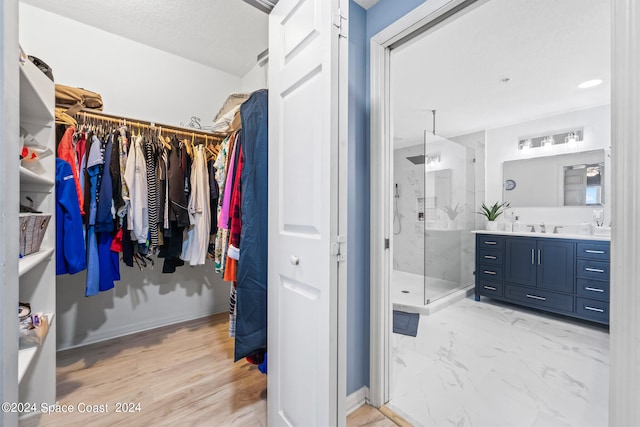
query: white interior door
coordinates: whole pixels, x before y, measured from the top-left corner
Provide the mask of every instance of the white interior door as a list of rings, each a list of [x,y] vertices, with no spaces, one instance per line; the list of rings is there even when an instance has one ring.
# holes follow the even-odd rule
[[[340,0],[281,0],[270,14],[269,67],[269,219],[268,349],[269,353],[268,408],[269,426],[330,426],[344,424],[344,369],[339,350],[343,336],[338,325],[338,316],[344,306],[344,298],[339,297],[339,281],[346,276],[346,263],[338,253],[346,254],[346,246],[341,236],[346,236],[346,203],[339,203],[345,196],[346,158],[341,154],[346,152],[346,86],[339,85],[341,70],[346,70],[345,61],[339,61],[341,45],[343,59],[346,43],[336,25],[342,20],[338,12]],[[346,34],[346,19],[342,29]]]

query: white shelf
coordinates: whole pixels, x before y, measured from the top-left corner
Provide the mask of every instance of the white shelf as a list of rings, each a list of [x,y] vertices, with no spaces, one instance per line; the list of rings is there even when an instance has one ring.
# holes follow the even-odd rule
[[[18,382],[20,383],[23,377],[36,354],[39,347],[32,347],[28,348],[19,350],[18,359]]]
[[[21,184],[35,185],[42,186],[50,187],[55,185],[55,180],[48,177],[50,176],[40,175],[20,165],[20,180]]]
[[[37,353],[41,346],[35,346],[27,348],[20,349],[18,355],[18,382],[20,383],[25,374],[32,362]],[[46,315],[48,319],[48,328],[54,327],[52,324],[54,315],[53,313],[47,313]],[[46,338],[46,334],[43,338],[43,342]],[[48,330],[47,333],[48,336]]]
[[[52,256],[54,252],[54,249],[48,248],[41,248],[41,250],[33,254],[28,255],[24,257],[19,259],[19,276],[21,276]]]
[[[49,122],[54,120],[54,110],[50,107],[51,103],[47,101],[47,97],[53,97],[55,90],[54,83],[45,76],[32,62],[28,60],[20,66],[20,109],[21,121],[36,122]]]

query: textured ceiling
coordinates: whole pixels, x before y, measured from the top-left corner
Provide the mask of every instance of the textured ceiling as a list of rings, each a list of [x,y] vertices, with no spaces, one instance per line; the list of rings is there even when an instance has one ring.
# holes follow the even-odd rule
[[[403,146],[421,142],[424,129],[432,130],[431,108],[437,110],[436,133],[446,137],[497,127],[603,104],[610,103],[610,0],[491,0],[472,10],[392,51],[391,70],[394,123],[394,135]],[[604,84],[592,89],[576,89],[577,84],[593,78],[604,78]],[[501,83],[502,78],[509,78],[509,83]]]
[[[113,1],[95,0],[20,0],[23,2],[144,44],[241,77],[245,75],[257,62],[257,56],[268,47],[268,15],[240,0],[193,0],[187,1],[165,0],[117,0]]]

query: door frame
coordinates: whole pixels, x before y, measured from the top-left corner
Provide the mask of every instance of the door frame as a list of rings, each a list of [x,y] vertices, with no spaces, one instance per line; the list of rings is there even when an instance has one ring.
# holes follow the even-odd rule
[[[637,190],[638,176],[636,164],[640,163],[640,147],[636,142],[640,137],[640,129],[631,118],[640,116],[640,87],[637,83],[637,76],[640,72],[640,41],[635,37],[640,31],[640,5],[624,0],[611,0],[612,6],[611,102],[612,162],[613,166],[611,208],[613,223],[611,246],[612,259],[611,274],[612,282],[610,332],[609,418],[612,425],[633,425],[640,421],[640,409],[636,404],[640,391],[637,384],[640,379],[640,346],[628,344],[640,341],[640,328],[635,313],[640,302],[640,286],[615,286],[616,283],[635,283],[640,273],[640,265],[636,262],[640,254],[637,243],[640,238],[640,221],[630,214],[640,201],[640,195]],[[370,127],[371,134],[370,183],[370,235],[371,239],[370,256],[371,291],[370,310],[370,373],[369,402],[378,408],[389,401],[389,378],[392,308],[390,298],[391,250],[386,248],[385,240],[390,238],[391,223],[392,177],[391,147],[392,135],[390,84],[390,51],[395,44],[432,26],[469,4],[466,0],[428,0],[371,38],[370,45]]]
[[[385,241],[391,238],[392,222],[391,208],[393,167],[391,162],[392,148],[391,96],[390,89],[390,54],[393,47],[430,28],[462,9],[479,0],[428,0],[371,38],[370,51],[370,107],[371,138],[370,179],[370,239],[371,244],[370,253],[371,300],[370,304],[370,374],[369,401],[373,406],[380,407],[389,400],[389,387],[391,335],[391,315],[392,309],[389,286],[392,266],[391,249],[386,247]]]

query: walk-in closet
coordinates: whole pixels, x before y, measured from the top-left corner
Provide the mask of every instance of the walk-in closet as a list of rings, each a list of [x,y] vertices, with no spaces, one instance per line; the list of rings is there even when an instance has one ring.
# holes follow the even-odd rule
[[[20,170],[21,240],[30,241],[43,237],[39,248],[21,248],[19,302],[21,329],[17,364],[20,371],[16,412],[22,425],[59,425],[73,423],[100,425],[160,425],[161,421],[201,423],[214,419],[221,424],[266,425],[266,388],[267,136],[267,83],[268,13],[244,2],[217,1],[197,5],[137,2],[126,4],[29,0],[19,3],[19,42],[22,52],[20,99],[22,149]]]

